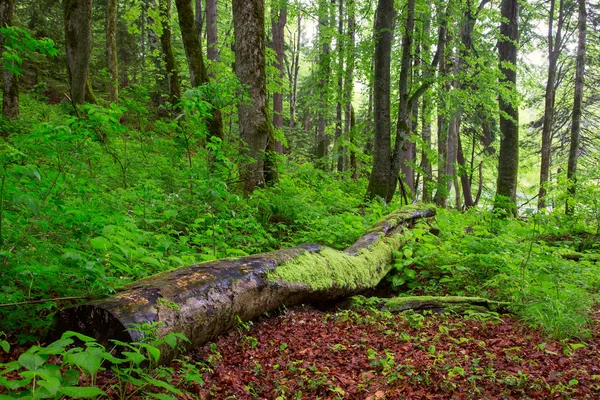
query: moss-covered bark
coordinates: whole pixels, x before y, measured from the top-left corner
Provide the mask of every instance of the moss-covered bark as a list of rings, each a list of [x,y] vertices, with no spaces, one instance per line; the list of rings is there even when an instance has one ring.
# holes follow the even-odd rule
[[[12,74],[5,68],[3,70],[3,87],[2,110],[4,116],[10,119],[14,119],[18,118],[19,112],[19,101],[18,78],[17,76]],[[15,5],[15,0],[0,0],[0,26],[8,26],[12,25]],[[0,40],[0,51],[3,51],[4,41],[1,37]]]
[[[451,296],[409,296],[405,297],[396,297],[388,299],[382,299],[376,303],[383,311],[398,312],[410,310],[421,311],[444,312],[451,312],[461,314],[468,311],[489,312],[487,311],[506,313],[511,311],[508,309],[509,303],[495,301],[479,297]]]
[[[172,31],[170,22],[171,18],[171,0],[159,0],[160,16],[162,28],[162,34],[160,35],[160,39],[166,71],[166,79],[168,83],[169,91],[169,100],[173,105],[177,103],[181,97],[181,86],[179,72],[175,59],[172,47]]]
[[[236,325],[239,319],[249,320],[282,306],[330,300],[357,294],[376,285],[390,269],[394,251],[403,243],[401,228],[419,219],[435,216],[435,209],[420,206],[404,209],[390,215],[344,252],[317,245],[309,245],[236,259],[225,259],[182,268],[153,276],[126,287],[114,297],[60,311],[53,337],[67,330],[76,330],[104,341],[113,338],[130,341],[139,339],[139,333],[124,330],[136,324],[160,322],[159,334],[163,335],[172,332],[183,333],[191,342],[188,347],[201,345]],[[164,349],[164,360],[174,356],[172,349]]]

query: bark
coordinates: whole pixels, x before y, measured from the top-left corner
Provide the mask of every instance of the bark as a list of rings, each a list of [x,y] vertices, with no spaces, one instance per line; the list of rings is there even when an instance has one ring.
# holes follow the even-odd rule
[[[235,72],[241,84],[245,86],[250,99],[241,103],[238,108],[238,115],[241,139],[246,146],[242,153],[251,158],[250,162],[241,164],[239,170],[244,192],[249,194],[256,188],[265,184],[264,158],[268,140],[271,135],[271,124],[268,117],[267,110],[265,63],[264,0],[233,0],[234,31],[235,36],[234,49],[236,58],[235,67]]]
[[[106,34],[107,63],[110,76],[110,82],[109,99],[111,103],[118,103],[118,95],[119,81],[117,57],[117,0],[108,0],[107,7]]]
[[[375,24],[374,28],[375,36],[374,71],[373,98],[374,117],[373,166],[368,186],[366,197],[371,199],[379,196],[387,202],[391,201],[395,191],[397,175],[392,176],[390,120],[390,69],[394,22],[395,13],[393,0],[379,0],[375,16]]]
[[[203,17],[202,0],[196,0],[196,4],[194,24],[195,24],[197,34],[199,43],[202,43],[203,39],[202,35],[203,33],[203,29],[204,21]]]
[[[413,224],[417,220],[434,216],[436,210],[413,206],[396,212],[374,226],[370,231],[344,252],[317,245],[309,245],[236,259],[226,259],[185,267],[153,276],[125,287],[116,295],[99,301],[63,310],[57,315],[55,328],[49,337],[56,338],[68,330],[74,330],[96,338],[106,345],[111,338],[128,342],[142,339],[141,334],[134,330],[125,330],[137,324],[163,322],[157,327],[160,336],[173,332],[184,334],[191,342],[182,344],[189,349],[200,346],[237,325],[239,320],[246,321],[283,306],[337,299],[359,293],[376,286],[391,268],[394,252],[402,246],[402,227]],[[176,355],[173,349],[163,348],[160,362],[166,363]]]
[[[422,125],[421,135],[423,143],[423,148],[421,154],[421,162],[423,173],[422,200],[425,204],[432,200],[431,192],[432,174],[432,165],[428,155],[431,153],[431,141],[432,137],[431,120],[431,95],[428,93],[424,93],[423,100],[421,107],[421,127]],[[424,61],[429,62],[430,54],[430,47],[429,40],[431,24],[431,6],[428,4],[426,13],[422,17],[424,22],[423,29],[422,54]],[[427,68],[423,68],[422,76],[425,81],[431,78],[431,73]]]
[[[459,134],[457,140],[457,146],[458,150],[457,155],[457,161],[461,168],[461,172],[460,170],[459,173],[463,194],[464,200],[464,206],[467,210],[475,205],[472,197],[471,188],[471,183],[469,179],[469,175],[466,171],[466,164],[461,141]]]
[[[2,110],[4,116],[9,119],[17,119],[19,114],[19,96],[18,77],[12,74],[5,68],[3,68],[3,87]],[[0,0],[0,26],[11,26],[13,22],[13,18],[15,5],[15,0]],[[0,42],[0,51],[3,51],[4,43],[3,38]]]
[[[500,130],[502,134],[498,164],[498,172],[495,207],[505,209],[509,215],[516,215],[516,194],[518,170],[519,141],[518,134],[518,106],[503,96],[499,96],[500,118]],[[501,75],[502,73],[501,83],[512,91],[516,91],[516,73],[518,30],[519,5],[517,0],[502,0],[501,13],[503,19],[500,26],[501,38],[498,43]]]
[[[220,55],[218,49],[218,42],[217,19],[217,0],[206,0],[206,14],[207,36],[207,57],[209,61],[218,62],[220,59]]]
[[[172,47],[172,31],[170,22],[171,18],[171,0],[159,0],[159,6],[162,29],[162,33],[160,36],[160,40],[162,49],[163,57],[165,63],[166,79],[168,84],[169,94],[169,100],[172,105],[175,105],[179,100],[181,96],[181,86],[179,72],[175,59]]]
[[[65,40],[66,50],[67,66],[71,99],[74,104],[83,104],[86,99],[86,88],[91,57],[92,39],[91,25],[92,21],[92,0],[63,0],[64,10]]]
[[[184,47],[190,72],[191,86],[196,87],[208,83],[208,77],[204,62],[201,43],[198,39],[202,34],[196,31],[197,25],[193,17],[193,9],[191,0],[175,0],[178,13],[180,30],[181,30]],[[221,111],[213,106],[212,114],[212,118],[206,121],[209,136],[224,140]]]
[[[282,82],[284,77],[285,35],[285,27],[287,19],[287,10],[286,4],[282,4],[278,10],[273,4],[271,20],[272,26],[272,39],[273,49],[276,54],[275,68],[279,71],[279,76]],[[273,94],[273,126],[277,129],[283,129],[283,93],[279,91],[274,93]],[[279,140],[275,144],[275,151],[280,154],[283,154],[283,145]]]
[[[574,211],[573,202],[573,198],[576,192],[576,184],[577,178],[576,174],[580,139],[582,109],[586,52],[587,19],[586,0],[578,0],[578,41],[574,95],[571,130],[571,139],[569,153],[567,174],[568,184],[568,196],[565,211],[567,215],[572,215]]]
[[[538,208],[546,208],[545,199],[549,177],[552,139],[552,128],[554,116],[554,100],[557,87],[555,83],[556,77],[558,59],[562,49],[562,36],[564,5],[564,0],[560,0],[559,7],[559,15],[557,25],[556,37],[554,37],[553,27],[554,23],[555,4],[555,0],[551,0],[550,4],[548,34],[548,60],[549,60],[545,98],[545,102],[542,133],[540,180],[540,187],[538,197]]]

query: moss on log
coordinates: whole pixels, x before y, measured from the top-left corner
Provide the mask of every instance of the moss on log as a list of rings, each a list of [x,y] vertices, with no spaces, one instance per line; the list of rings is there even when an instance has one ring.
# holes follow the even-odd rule
[[[488,311],[502,313],[510,313],[509,303],[491,300],[480,297],[452,296],[406,296],[404,297],[397,297],[386,299],[380,299],[375,302],[378,308],[384,311],[399,312],[410,310],[417,311],[450,312],[461,314],[470,310],[484,312]]]
[[[239,319],[246,321],[283,306],[330,300],[357,294],[376,285],[391,268],[394,253],[403,243],[401,230],[418,220],[435,216],[435,207],[415,205],[396,211],[377,224],[353,245],[343,252],[318,245],[308,245],[235,259],[224,259],[176,269],[147,278],[125,287],[117,295],[91,303],[65,309],[57,315],[55,327],[50,337],[55,338],[67,330],[74,330],[93,337],[108,345],[110,339],[133,341],[141,339],[141,333],[129,329],[144,323],[159,323],[158,332],[160,336],[172,332],[184,334],[190,341],[188,348],[199,346],[237,325]],[[176,354],[170,348],[164,348],[161,361],[166,362]]]

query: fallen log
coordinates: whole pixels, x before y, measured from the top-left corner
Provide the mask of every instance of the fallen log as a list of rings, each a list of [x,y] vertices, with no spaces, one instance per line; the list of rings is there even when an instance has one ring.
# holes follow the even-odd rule
[[[143,323],[157,323],[159,336],[172,332],[184,334],[189,340],[188,348],[200,346],[237,325],[240,320],[247,321],[283,306],[331,300],[357,294],[376,286],[391,268],[394,251],[399,249],[403,242],[402,229],[420,219],[435,217],[435,208],[421,205],[413,205],[396,211],[374,226],[353,245],[343,252],[319,245],[308,245],[235,259],[223,259],[171,270],[139,281],[125,287],[114,296],[94,302],[65,309],[58,313],[50,339],[57,338],[67,330],[76,331],[93,337],[107,345],[112,338],[126,342],[141,340],[143,334],[131,328]],[[164,347],[160,362],[166,362],[176,355],[172,349]]]
[[[476,312],[486,312],[511,313],[509,307],[510,303],[491,300],[480,297],[458,296],[400,296],[387,299],[369,299],[369,304],[373,305],[383,311],[389,311],[393,313],[411,310],[418,312],[429,311],[437,313],[446,312],[461,314],[471,311]],[[358,300],[359,303],[364,300]]]

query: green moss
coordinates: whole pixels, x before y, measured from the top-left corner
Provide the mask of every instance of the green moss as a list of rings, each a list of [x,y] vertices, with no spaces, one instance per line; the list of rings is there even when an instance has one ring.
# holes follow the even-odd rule
[[[450,296],[407,296],[405,297],[398,297],[382,300],[383,306],[390,311],[402,311],[410,309],[431,308],[438,308],[450,312],[462,313],[466,310],[491,311],[503,311],[508,307],[509,303],[498,302],[480,297]]]
[[[340,251],[329,248],[323,248],[320,252],[306,253],[278,267],[268,275],[268,279],[272,281],[280,280],[292,283],[303,283],[309,286],[314,290],[321,290],[336,287],[344,287],[352,289],[360,287],[375,287],[391,268],[393,260],[393,251],[398,249],[405,239],[400,235],[394,236],[382,239],[368,249],[361,251],[358,255],[352,256]]]

